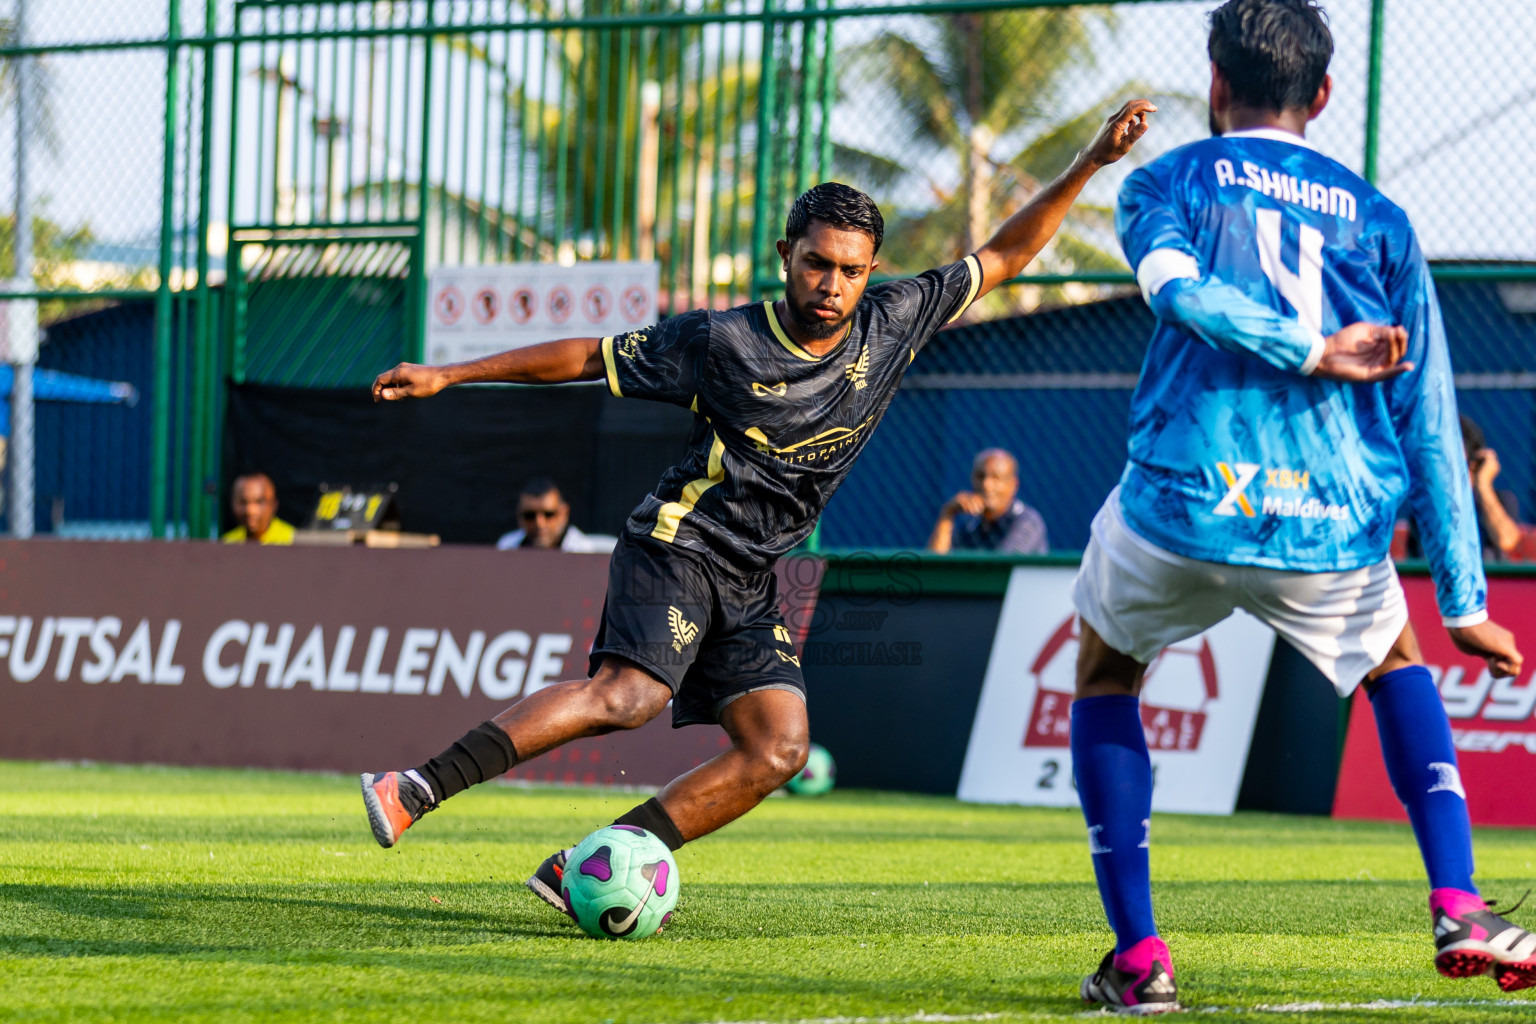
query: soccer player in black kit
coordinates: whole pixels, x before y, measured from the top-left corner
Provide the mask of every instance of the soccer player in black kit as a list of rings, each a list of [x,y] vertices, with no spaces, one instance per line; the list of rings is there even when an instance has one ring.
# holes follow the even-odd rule
[[[376,839],[387,848],[424,813],[461,791],[571,740],[641,726],[673,702],[673,726],[718,722],[733,746],[616,820],[652,832],[674,850],[735,820],[802,769],[809,748],[805,689],[798,661],[778,609],[773,563],[807,537],[886,410],[909,364],[932,335],[992,288],[1020,273],[1055,233],[1079,192],[1098,169],[1121,158],[1145,132],[1152,103],[1136,99],[1115,112],[1065,172],[1004,223],[987,244],[962,260],[918,276],[867,287],[884,231],[881,214],[867,195],[840,183],[818,184],[795,200],[778,247],[786,275],[785,298],[717,312],[701,310],[675,316],[651,328],[616,337],[563,339],[446,367],[401,364],[376,378],[375,401],[428,397],[453,384],[487,382],[542,384],[605,380],[614,396],[670,402],[695,412],[687,453],[630,516],[611,559],[608,593],[586,678],[559,683],[522,700],[413,770],[362,775],[362,790]],[[558,851],[539,866],[527,887],[562,911],[560,891],[566,851]]]

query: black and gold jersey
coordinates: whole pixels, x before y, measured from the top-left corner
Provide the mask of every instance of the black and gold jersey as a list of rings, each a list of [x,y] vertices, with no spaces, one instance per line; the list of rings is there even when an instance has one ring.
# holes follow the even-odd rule
[[[667,473],[629,518],[625,530],[723,559],[742,573],[762,572],[805,538],[882,418],[911,360],[937,330],[958,317],[975,298],[983,282],[979,260],[972,256],[915,277],[878,284],[867,289],[840,344],[818,359],[793,341],[769,301],[722,311],[700,310],[676,316],[648,329],[603,339],[602,354],[609,388],[615,396],[663,401],[690,408],[695,414],[685,457]]]

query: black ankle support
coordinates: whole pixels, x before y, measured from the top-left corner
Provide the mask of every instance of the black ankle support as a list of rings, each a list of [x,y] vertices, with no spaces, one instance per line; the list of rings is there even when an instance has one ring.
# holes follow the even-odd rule
[[[676,851],[684,845],[685,841],[677,827],[658,800],[653,797],[616,819],[614,824],[630,825],[644,829],[654,834],[664,842],[670,851]]]
[[[438,803],[472,786],[504,774],[518,763],[517,753],[507,733],[492,721],[486,721],[468,732],[442,753],[416,769],[432,788],[435,799]]]

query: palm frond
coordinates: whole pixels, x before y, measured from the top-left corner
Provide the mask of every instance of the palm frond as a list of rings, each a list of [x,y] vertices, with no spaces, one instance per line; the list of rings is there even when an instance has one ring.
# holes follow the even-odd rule
[[[861,71],[865,80],[892,100],[899,118],[908,123],[913,132],[931,144],[949,146],[957,144],[961,137],[952,82],[948,81],[944,72],[916,42],[896,32],[886,31],[868,42],[846,51],[846,61]]]
[[[833,147],[833,166],[837,175],[855,182],[864,190],[888,188],[911,170],[903,163],[896,159],[854,147],[834,142]]]

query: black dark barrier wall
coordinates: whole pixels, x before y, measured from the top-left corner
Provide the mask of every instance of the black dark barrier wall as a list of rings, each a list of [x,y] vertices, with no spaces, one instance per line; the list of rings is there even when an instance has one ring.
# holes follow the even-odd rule
[[[1332,809],[1350,703],[1339,699],[1332,684],[1289,643],[1277,639],[1254,730],[1248,761],[1237,800],[1237,809],[1329,816]]]
[[[838,763],[838,785],[953,795],[956,791],[1001,607],[1001,598],[969,596],[923,596],[913,601],[898,594],[870,599],[823,593],[803,659],[813,740],[828,748]]]
[[[884,556],[844,553],[831,555],[804,659],[813,740],[827,747],[837,761],[840,785],[946,794],[956,790],[1011,567],[1030,560],[1001,557],[942,557],[908,552]],[[1279,642],[1273,656],[1238,799],[1238,809],[1326,815],[1330,812],[1338,773],[1345,708],[1325,679],[1289,645]],[[1038,564],[1072,564],[1057,557]]]
[[[515,526],[516,495],[530,476],[554,477],[573,507],[572,521],[584,530],[613,533],[682,451],[692,417],[687,410],[651,402],[623,402],[595,384],[544,388],[491,386],[451,389],[429,400],[375,404],[366,390],[310,390],[245,385],[231,388],[225,443],[225,490],[235,474],[264,471],[276,482],[282,516],[301,526],[316,506],[320,483],[366,485],[397,483],[399,508],[406,531],[438,534],[448,543],[490,543]]]

